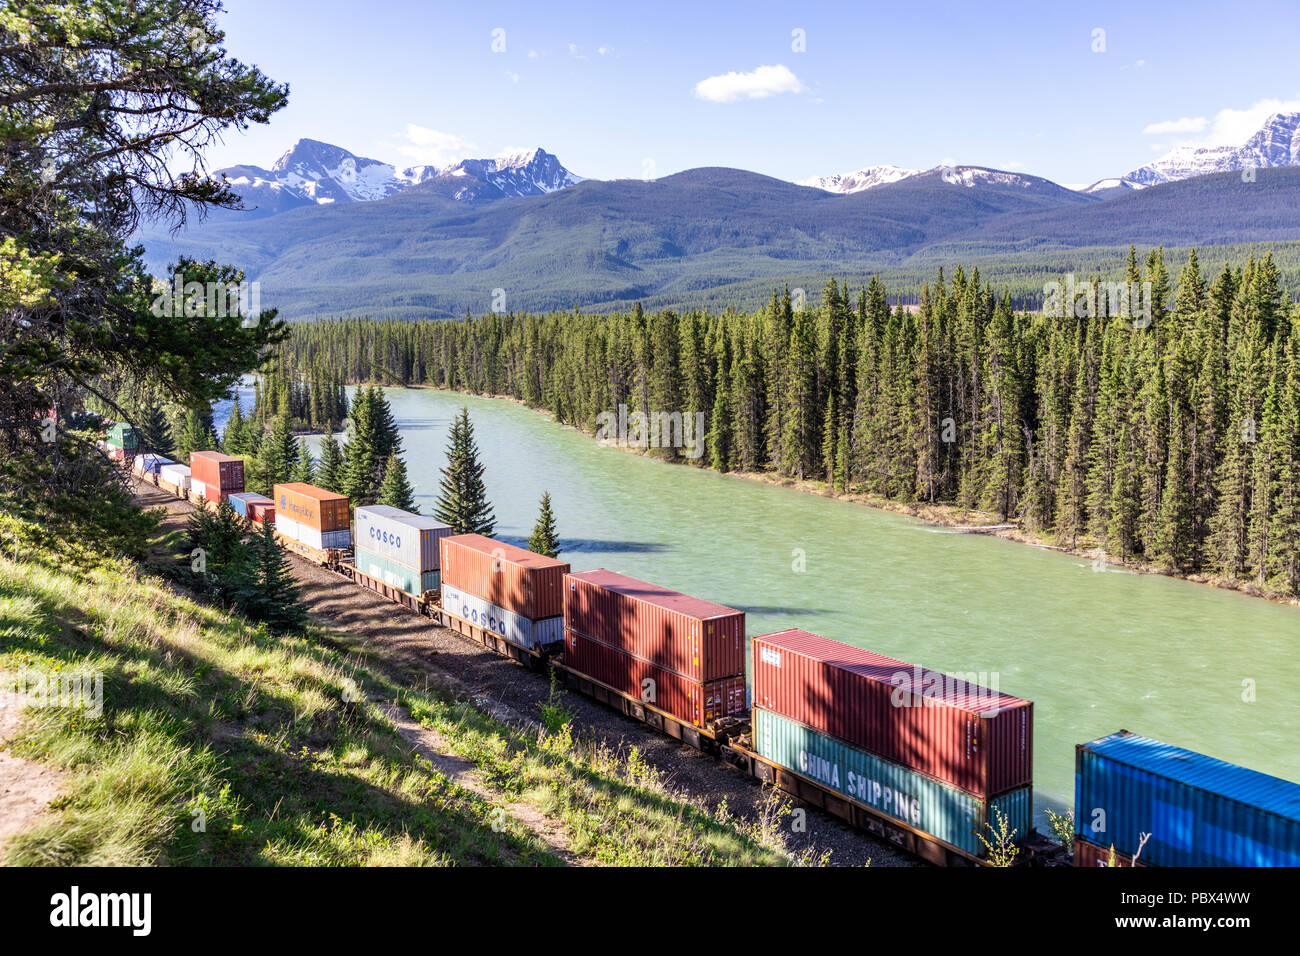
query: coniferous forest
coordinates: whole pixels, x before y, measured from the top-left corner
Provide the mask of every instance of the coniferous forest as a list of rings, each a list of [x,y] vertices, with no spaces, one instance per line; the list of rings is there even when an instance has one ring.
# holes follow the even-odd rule
[[[1204,272],[1194,253],[1175,281],[1156,249],[1141,262],[1130,252],[1128,281],[1150,283],[1152,309],[1146,322],[1109,312],[1105,294],[1088,311],[1082,298],[1062,316],[1016,311],[974,272],[941,273],[924,288],[919,306],[891,306],[888,291],[877,279],[856,293],[831,279],[816,307],[796,308],[797,294],[774,293],[769,307],[757,314],[661,313],[494,315],[460,321],[399,322],[358,319],[296,325],[285,352],[295,366],[342,369],[346,379],[511,396],[592,432],[601,413],[618,410],[705,412],[705,454],[693,461],[672,447],[649,452],[724,471],[768,472],[895,501],[934,503],[984,511],[1071,548],[1102,548],[1111,558],[1242,582],[1277,594],[1300,595],[1300,311],[1284,293],[1278,270],[1268,255]]]

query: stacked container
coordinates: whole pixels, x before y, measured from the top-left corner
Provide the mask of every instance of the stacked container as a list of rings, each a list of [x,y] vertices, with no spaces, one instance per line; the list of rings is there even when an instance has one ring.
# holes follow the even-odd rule
[[[294,540],[318,550],[344,549],[351,546],[350,505],[347,497],[304,483],[290,483],[274,485],[274,523],[277,531]]]
[[[745,707],[744,676],[745,613],[603,569],[565,575],[564,615],[566,664],[597,681],[700,727],[718,718],[743,714]]]
[[[118,461],[126,460],[134,457],[139,452],[140,438],[140,432],[130,425],[123,423],[116,423],[109,428],[105,437],[105,446],[111,458]]]
[[[1021,839],[1031,827],[1032,746],[1033,703],[794,628],[752,639],[752,686],[755,747],[760,755],[969,853],[979,854],[981,845],[975,835],[1001,811]]]
[[[251,492],[237,492],[229,495],[228,501],[234,511],[252,523],[262,523],[269,518],[273,521],[275,512],[273,500],[265,496]]]
[[[191,472],[189,466],[175,464],[161,466],[158,473],[159,480],[172,488],[178,493],[189,493],[191,485]]]
[[[136,474],[147,476],[158,476],[162,467],[176,464],[173,460],[157,454],[140,454],[135,456],[132,467]]]
[[[444,612],[499,635],[518,646],[531,650],[563,641],[564,580],[569,564],[476,534],[440,537],[441,606]]]
[[[376,505],[357,508],[355,513],[354,564],[359,570],[407,593],[416,594],[439,589],[440,540],[453,532],[450,526],[432,519],[389,506]]]
[[[191,492],[210,501],[217,502],[227,499],[231,493],[244,492],[244,464],[243,459],[213,451],[195,451],[190,454]]]
[[[1076,748],[1076,816],[1079,840],[1090,845],[1076,849],[1076,863],[1095,858],[1100,849],[1112,847],[1128,859],[1138,852],[1142,833],[1151,834],[1138,859],[1142,865],[1169,867],[1192,866],[1300,866],[1300,785],[1122,730]]]

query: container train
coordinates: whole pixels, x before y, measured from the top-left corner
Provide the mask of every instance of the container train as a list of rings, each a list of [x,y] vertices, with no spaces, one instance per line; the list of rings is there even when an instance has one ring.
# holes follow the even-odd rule
[[[256,526],[269,521],[285,548],[530,668],[550,671],[567,686],[939,866],[986,864],[993,831],[1004,822],[1016,835],[1020,863],[1055,865],[1063,850],[1032,827],[1033,702],[796,629],[753,637],[746,653],[745,613],[603,569],[573,573],[569,565],[480,535],[457,535],[438,521],[383,506],[351,507],[347,498],[301,483],[275,486],[272,499],[243,491],[242,461],[212,452],[195,452],[188,467],[123,446],[131,439],[112,435],[106,450],[143,479],[182,499],[225,502]],[[1300,785],[1122,731],[1077,747],[1073,866],[1300,866]]]

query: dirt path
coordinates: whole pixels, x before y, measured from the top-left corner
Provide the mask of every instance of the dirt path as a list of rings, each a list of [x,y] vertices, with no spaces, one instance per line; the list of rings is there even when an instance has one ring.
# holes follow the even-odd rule
[[[7,742],[17,734],[21,721],[21,705],[9,694],[0,692],[0,864],[4,859],[4,847],[10,837],[34,824],[58,795],[62,781],[62,774],[53,768],[12,755],[6,748]]]
[[[442,774],[464,788],[473,792],[531,830],[550,847],[553,853],[570,865],[584,865],[582,860],[574,856],[563,828],[552,821],[534,807],[522,802],[500,803],[498,794],[483,782],[471,762],[453,753],[450,745],[438,732],[415,721],[404,708],[392,703],[383,703],[380,708],[402,737],[409,743]]]
[[[364,637],[370,648],[381,651],[390,675],[409,686],[434,686],[467,698],[496,718],[517,725],[535,724],[549,688],[546,678],[390,602],[336,574],[290,554],[303,605],[320,623]],[[602,741],[612,748],[635,746],[673,789],[701,798],[714,808],[724,799],[733,814],[756,821],[763,792],[756,782],[732,768],[581,695],[568,692],[564,702],[575,713],[574,730],[588,740]],[[832,865],[915,866],[924,865],[890,844],[849,827],[812,807],[807,809],[806,832],[791,834],[790,843],[796,851],[814,845],[819,851],[832,850]],[[148,484],[139,484],[138,499],[143,505],[167,508],[167,527],[181,528],[192,506]]]

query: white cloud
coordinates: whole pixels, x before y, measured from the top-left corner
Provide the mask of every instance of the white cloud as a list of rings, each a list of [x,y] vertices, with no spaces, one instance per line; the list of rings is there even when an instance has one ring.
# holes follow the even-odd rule
[[[724,103],[746,98],[763,98],[782,93],[800,93],[806,89],[791,70],[779,64],[774,66],[761,66],[749,73],[732,72],[707,78],[698,82],[694,89],[694,96],[713,102]]]
[[[533,59],[537,59],[539,56],[538,51],[534,49],[530,49],[527,54],[528,58]]]
[[[1155,135],[1189,133],[1202,134],[1180,139],[1173,145],[1198,147],[1215,146],[1241,146],[1274,114],[1300,111],[1300,98],[1286,100],[1270,98],[1260,100],[1243,109],[1221,109],[1210,119],[1203,117],[1189,117],[1149,124],[1142,132]]]
[[[580,54],[578,45],[575,43],[569,43],[567,46],[569,54],[573,57],[579,59],[586,59],[585,55]]]
[[[1018,161],[1010,161],[1002,164],[1000,168],[1009,171],[1016,171],[1023,170],[1027,167],[1025,163]]]
[[[1204,117],[1183,117],[1178,119],[1149,124],[1143,130],[1144,135],[1162,135],[1176,133],[1202,132],[1208,125],[1210,121]]]
[[[474,144],[457,134],[444,132],[414,124],[407,124],[404,130],[397,135],[397,142],[388,145],[399,155],[417,165],[445,166],[465,157],[474,148]]]

